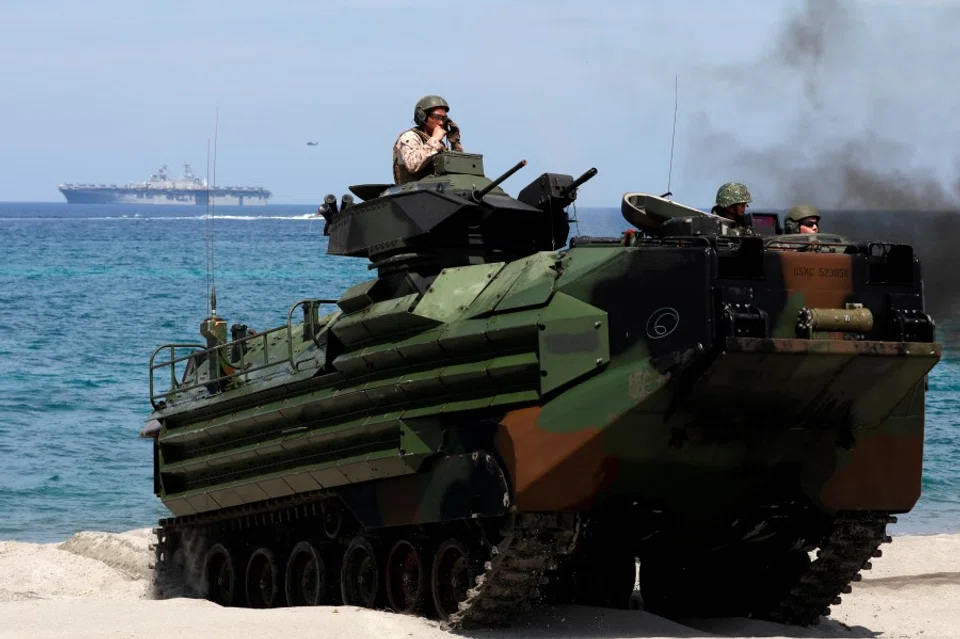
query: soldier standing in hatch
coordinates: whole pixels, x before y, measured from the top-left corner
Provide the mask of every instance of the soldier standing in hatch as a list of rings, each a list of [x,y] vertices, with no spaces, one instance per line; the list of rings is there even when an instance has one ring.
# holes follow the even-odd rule
[[[819,228],[820,214],[817,208],[809,205],[798,205],[793,207],[789,210],[784,222],[784,230],[786,234],[805,233],[819,233]]]
[[[746,228],[745,215],[746,209],[752,199],[749,191],[744,184],[737,182],[729,182],[724,184],[718,189],[715,205],[710,212],[735,222],[740,229]]]
[[[401,184],[419,179],[428,172],[433,157],[446,148],[442,140],[446,137],[453,151],[462,151],[459,129],[455,123],[447,117],[450,107],[442,97],[435,95],[427,95],[420,99],[415,106],[414,119],[416,126],[402,133],[395,142],[393,150],[393,174],[395,184]]]

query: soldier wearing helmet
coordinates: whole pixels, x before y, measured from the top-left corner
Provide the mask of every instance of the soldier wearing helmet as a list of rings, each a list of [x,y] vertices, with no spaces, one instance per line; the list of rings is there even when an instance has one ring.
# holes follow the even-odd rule
[[[819,228],[820,214],[817,208],[809,205],[796,205],[789,210],[784,223],[784,230],[786,234],[803,233],[819,233]]]
[[[429,171],[433,156],[446,149],[443,140],[445,136],[453,150],[461,151],[459,127],[446,116],[450,109],[449,104],[439,95],[426,95],[416,103],[414,111],[414,122],[416,126],[402,133],[395,142],[393,152],[393,172],[395,184],[401,184],[422,178]]]
[[[718,190],[716,198],[716,203],[711,212],[722,217],[732,220],[740,227],[746,227],[745,214],[747,206],[752,200],[749,190],[744,184],[737,182],[729,182],[722,185]]]

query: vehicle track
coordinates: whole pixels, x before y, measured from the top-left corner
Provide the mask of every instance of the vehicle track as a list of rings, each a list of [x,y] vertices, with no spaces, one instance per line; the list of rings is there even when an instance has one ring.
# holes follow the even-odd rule
[[[870,559],[882,556],[880,545],[891,542],[891,537],[886,534],[886,524],[897,522],[896,518],[884,512],[846,512],[837,514],[832,530],[821,544],[817,555],[777,607],[766,618],[780,623],[806,626],[818,623],[821,616],[830,615],[830,605],[839,605],[841,601],[840,595],[851,592],[853,583],[861,580],[860,571],[871,569]]]

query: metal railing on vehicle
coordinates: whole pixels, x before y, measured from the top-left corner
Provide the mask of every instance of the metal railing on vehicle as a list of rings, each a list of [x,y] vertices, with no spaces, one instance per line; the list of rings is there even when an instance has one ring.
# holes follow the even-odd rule
[[[174,392],[183,393],[203,386],[218,385],[224,380],[237,379],[240,374],[244,382],[249,381],[249,374],[289,362],[292,372],[298,372],[302,363],[295,360],[292,316],[297,307],[304,306],[304,323],[305,333],[317,346],[321,345],[317,339],[318,309],[322,304],[336,304],[338,300],[320,299],[303,299],[290,306],[285,324],[260,333],[256,333],[209,348],[205,344],[191,343],[171,343],[160,346],[151,354],[149,362],[149,384],[150,400],[155,410],[160,408],[157,400],[166,399]],[[191,384],[186,384],[176,379],[176,364],[196,358],[197,365],[214,357],[218,359],[218,370],[226,370],[226,373]],[[268,337],[285,330],[287,347],[285,357],[271,358]],[[248,362],[245,344],[254,340],[262,341],[263,358],[261,363]],[[170,371],[170,387],[160,393],[156,391],[155,372],[168,367]],[[155,362],[159,353],[168,349],[171,357],[159,362]],[[177,357],[178,349],[190,348],[190,353]],[[239,355],[238,361],[231,353],[224,353],[224,349],[229,349]],[[184,380],[190,368],[189,363],[184,372]],[[197,357],[202,352],[206,357]]]

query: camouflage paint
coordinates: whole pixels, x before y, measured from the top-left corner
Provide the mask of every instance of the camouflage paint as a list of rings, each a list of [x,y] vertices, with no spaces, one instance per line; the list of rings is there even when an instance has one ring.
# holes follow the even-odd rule
[[[383,437],[408,419],[437,416],[451,428],[462,411],[505,407],[491,450],[501,461],[518,509],[536,511],[592,509],[625,495],[654,499],[656,475],[686,474],[664,498],[709,510],[702,497],[716,499],[711,486],[745,485],[771,469],[743,470],[737,450],[787,428],[822,422],[821,428],[836,430],[847,415],[861,415],[854,428],[877,429],[895,404],[940,356],[903,359],[904,344],[795,339],[796,313],[803,307],[840,308],[855,295],[853,257],[841,254],[769,252],[764,261],[765,280],[752,296],[777,316],[771,339],[713,342],[711,310],[698,301],[708,297],[712,279],[710,253],[701,248],[582,247],[561,254],[542,253],[520,260],[443,269],[424,294],[376,301],[371,282],[356,286],[344,296],[343,309],[322,326],[320,336],[335,335],[346,348],[332,363],[340,371],[329,386],[296,396],[226,414],[188,428],[164,428],[160,444],[257,433],[269,425],[282,436],[272,448],[261,442],[249,450],[222,448],[224,462],[247,465],[249,459],[308,454],[309,439],[327,447],[338,438],[355,443],[364,431],[374,449],[349,459],[329,448],[331,461],[209,486],[178,495],[164,491],[166,502],[175,513],[197,512],[289,494],[342,487],[395,476],[380,491],[415,491],[424,510],[398,509],[417,522],[435,517],[445,489],[429,502],[417,474],[419,465],[440,451],[437,443],[414,456],[396,457],[401,440]],[[825,449],[802,462],[808,494],[828,509],[869,503],[869,489],[856,486],[843,469],[880,464],[885,453],[875,447],[846,457]],[[161,475],[211,468],[221,462],[209,455],[179,462],[161,450]],[[717,443],[716,436],[746,420],[753,420],[750,436],[735,447]],[[534,394],[502,393],[526,371],[537,381]],[[458,388],[473,390],[456,402],[423,403]],[[792,406],[807,406],[780,424],[768,423],[763,411],[789,415]],[[324,421],[343,409],[361,411],[353,422]],[[855,391],[861,374],[886,380],[870,389]],[[797,440],[786,433],[767,445],[773,451]],[[753,408],[723,401],[737,393]],[[344,383],[344,374],[363,382],[353,390]],[[748,390],[740,386],[746,375],[757,378]],[[476,394],[492,381],[494,396]],[[848,392],[860,393],[852,404],[841,399]],[[410,335],[405,340],[383,341],[392,334]],[[904,475],[916,464],[904,455]],[[910,499],[902,496],[893,499],[900,508]],[[284,433],[297,423],[303,432]],[[405,503],[396,494],[385,502]],[[376,418],[378,407],[392,411]],[[446,358],[469,358],[455,365]]]
[[[347,485],[337,488],[335,492],[364,526],[374,528],[414,523],[421,524],[462,519],[470,519],[476,515],[493,516],[503,514],[512,504],[508,485],[502,470],[494,457],[483,454],[462,454],[437,458],[420,473],[395,479]]]
[[[584,424],[574,432],[556,433],[544,430],[538,423],[541,407],[530,407],[509,412],[503,417],[496,441],[498,450],[505,460],[507,471],[512,480],[515,499],[518,508],[527,511],[565,511],[589,507],[595,495],[604,491],[617,472],[616,460],[603,449],[602,430],[598,427]]]
[[[347,290],[310,338],[293,322],[251,345],[250,356],[277,365],[232,381],[238,385],[210,395],[204,365],[192,372],[195,391],[172,390],[169,404],[157,411],[156,484],[158,494],[175,515],[197,515],[291,498],[337,495],[363,526],[374,528],[499,516],[513,507],[520,512],[617,512],[627,506],[671,515],[676,536],[705,541],[744,516],[781,499],[805,497],[823,513],[854,509],[909,511],[918,496],[922,457],[924,376],[940,358],[939,347],[894,334],[905,317],[923,327],[920,269],[912,254],[902,250],[869,259],[863,246],[850,253],[789,249],[768,251],[763,237],[691,237],[672,242],[581,238],[567,251],[554,250],[567,240],[571,177],[547,174],[532,182],[518,199],[510,198],[491,181],[464,169],[463,175],[435,176],[410,186],[384,188],[383,195],[333,214],[328,253],[368,258],[381,272]],[[862,304],[874,320],[847,331],[815,331],[809,340],[797,336],[801,309],[844,309],[848,303]]]

